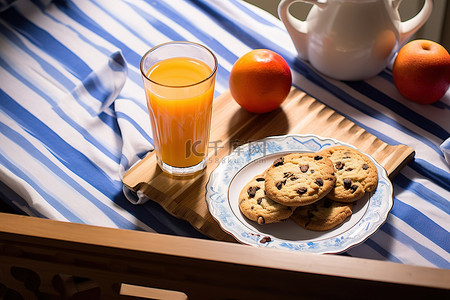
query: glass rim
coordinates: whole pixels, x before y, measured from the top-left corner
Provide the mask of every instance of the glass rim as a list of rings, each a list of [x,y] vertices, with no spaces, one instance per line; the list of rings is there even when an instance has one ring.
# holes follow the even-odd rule
[[[215,74],[217,70],[218,66],[218,62],[216,57],[214,53],[210,49],[203,45],[195,42],[185,41],[169,41],[171,42],[166,42],[153,47],[144,54],[141,59],[140,63],[140,67],[141,75],[147,80],[157,85],[170,88],[182,88],[191,87],[202,83],[207,81],[212,78]],[[161,47],[165,46],[171,44],[180,44],[193,45],[198,46],[208,51],[212,56],[214,60],[214,67],[209,75],[204,79],[192,84],[184,85],[168,85],[157,82],[151,79],[144,73],[143,68],[144,60],[148,54]],[[178,57],[183,57],[182,55]]]

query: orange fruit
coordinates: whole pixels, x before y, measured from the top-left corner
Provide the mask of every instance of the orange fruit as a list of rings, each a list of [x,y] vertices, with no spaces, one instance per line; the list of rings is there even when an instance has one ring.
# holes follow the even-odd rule
[[[243,108],[254,113],[265,113],[273,110],[279,107],[286,98],[289,93],[292,83],[292,77],[290,69],[284,58],[275,52],[265,49],[255,49],[245,54],[236,61],[232,68],[229,79],[229,87],[231,94],[237,103]]]
[[[399,92],[406,98],[412,101],[422,104],[430,104],[439,100],[446,92],[450,85],[450,56],[446,49],[438,43],[428,40],[413,40],[401,48],[397,56],[393,66],[393,77],[394,83]]]

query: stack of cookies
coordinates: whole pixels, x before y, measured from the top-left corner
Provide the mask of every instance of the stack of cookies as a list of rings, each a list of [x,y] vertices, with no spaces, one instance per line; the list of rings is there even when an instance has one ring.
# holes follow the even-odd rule
[[[290,218],[297,224],[307,229],[321,231],[332,229],[346,220],[352,213],[354,202],[363,197],[366,192],[374,192],[378,183],[378,173],[376,167],[368,157],[355,149],[345,146],[334,146],[315,153],[295,153],[289,154],[275,160],[269,168],[262,174],[254,177],[242,190],[239,197],[239,206],[241,211],[247,218],[260,224],[266,224],[278,222]]]

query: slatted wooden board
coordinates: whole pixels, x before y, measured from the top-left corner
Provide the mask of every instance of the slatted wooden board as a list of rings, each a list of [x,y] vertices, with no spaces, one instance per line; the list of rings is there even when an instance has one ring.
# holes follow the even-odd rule
[[[227,241],[236,241],[232,237],[223,231],[209,213],[205,199],[205,187],[210,174],[217,166],[221,159],[231,153],[238,145],[257,140],[270,136],[293,133],[304,134],[313,134],[325,137],[330,137],[354,145],[362,151],[373,156],[386,170],[392,179],[414,156],[414,149],[405,145],[398,145],[394,146],[387,144],[320,102],[293,87],[281,108],[266,114],[252,114],[240,108],[236,103],[228,91],[214,99],[211,133],[211,146],[206,169],[198,175],[188,178],[175,178],[162,172],[158,166],[154,154],[150,153],[127,172],[123,179],[123,183],[132,190],[142,192],[174,216],[188,221],[202,233],[215,239]]]

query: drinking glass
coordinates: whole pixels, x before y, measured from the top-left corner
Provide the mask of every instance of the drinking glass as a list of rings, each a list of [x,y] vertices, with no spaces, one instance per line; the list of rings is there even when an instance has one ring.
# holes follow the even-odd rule
[[[157,161],[162,170],[172,175],[191,175],[204,169],[206,165],[209,141],[213,98],[217,65],[217,60],[213,52],[204,46],[196,43],[183,41],[176,41],[162,44],[150,49],[142,58],[140,65],[150,118]]]

